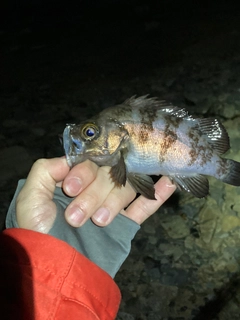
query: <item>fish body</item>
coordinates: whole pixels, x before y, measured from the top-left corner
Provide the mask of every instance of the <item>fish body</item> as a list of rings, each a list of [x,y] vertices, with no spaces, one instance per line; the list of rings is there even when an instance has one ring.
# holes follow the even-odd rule
[[[150,175],[166,175],[180,188],[192,193],[199,198],[207,195],[209,191],[208,181],[206,175],[213,176],[222,181],[236,186],[240,186],[240,163],[233,160],[221,158],[221,155],[229,149],[229,139],[226,130],[218,120],[213,118],[201,119],[192,117],[185,110],[154,98],[143,96],[138,98],[133,97],[127,100],[122,104],[105,109],[96,116],[80,124],[70,124],[66,126],[63,135],[64,148],[69,166],[73,166],[88,159],[100,166],[106,165],[111,166],[110,175],[116,186],[120,187],[128,181],[137,192],[150,199],[154,199],[154,185]]]

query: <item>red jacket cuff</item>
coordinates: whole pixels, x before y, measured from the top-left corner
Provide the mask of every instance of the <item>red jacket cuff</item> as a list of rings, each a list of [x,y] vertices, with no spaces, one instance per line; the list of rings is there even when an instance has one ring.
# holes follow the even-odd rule
[[[96,265],[65,242],[51,236],[28,230],[22,229],[6,229],[0,236],[0,262],[1,266],[0,281],[0,291],[2,307],[9,319],[32,319],[36,320],[51,319],[63,320],[68,319],[82,319],[87,320],[104,319],[106,320],[115,319],[118,309],[120,301],[120,292],[117,286],[110,276]]]

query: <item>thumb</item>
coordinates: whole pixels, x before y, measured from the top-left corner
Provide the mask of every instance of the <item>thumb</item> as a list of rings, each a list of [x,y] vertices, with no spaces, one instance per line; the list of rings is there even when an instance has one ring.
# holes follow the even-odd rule
[[[25,184],[19,194],[16,203],[16,212],[18,225],[20,227],[37,231],[44,233],[48,232],[52,226],[56,216],[56,205],[52,200],[54,191],[57,183],[63,180],[70,170],[68,166],[65,158],[56,158],[52,159],[41,159],[36,161],[33,165],[28,176]]]
[[[45,159],[40,159],[35,162],[32,167],[27,178],[26,185],[25,183],[26,188],[30,191],[36,188],[41,190],[44,189],[49,191],[51,197],[55,189],[57,183],[62,182],[68,173],[70,169],[68,165],[65,157],[59,157],[61,158]]]

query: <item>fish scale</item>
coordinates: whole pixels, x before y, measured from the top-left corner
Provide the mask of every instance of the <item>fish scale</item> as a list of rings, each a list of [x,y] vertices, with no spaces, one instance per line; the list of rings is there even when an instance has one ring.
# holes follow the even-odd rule
[[[209,191],[207,176],[212,176],[226,183],[236,186],[240,186],[240,163],[230,159],[225,159],[220,156],[229,149],[229,138],[226,130],[219,120],[212,118],[196,118],[188,114],[186,110],[172,105],[156,98],[148,98],[148,96],[136,97],[134,96],[119,105],[105,109],[97,115],[79,124],[70,124],[66,126],[63,135],[64,148],[68,164],[71,167],[88,159],[100,166],[111,166],[110,175],[116,187],[125,186],[127,179],[135,191],[150,199],[155,199],[154,183],[149,175],[166,175],[181,189],[191,193],[198,198],[205,197]]]

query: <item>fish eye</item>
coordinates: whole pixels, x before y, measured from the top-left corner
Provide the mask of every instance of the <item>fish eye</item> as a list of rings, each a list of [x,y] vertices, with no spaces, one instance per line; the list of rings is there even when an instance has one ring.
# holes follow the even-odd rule
[[[87,124],[82,128],[82,132],[83,138],[87,140],[91,140],[96,137],[96,136],[99,132],[98,127],[94,124]]]
[[[93,137],[95,134],[95,130],[92,128],[88,128],[85,132],[85,134],[89,137]]]

